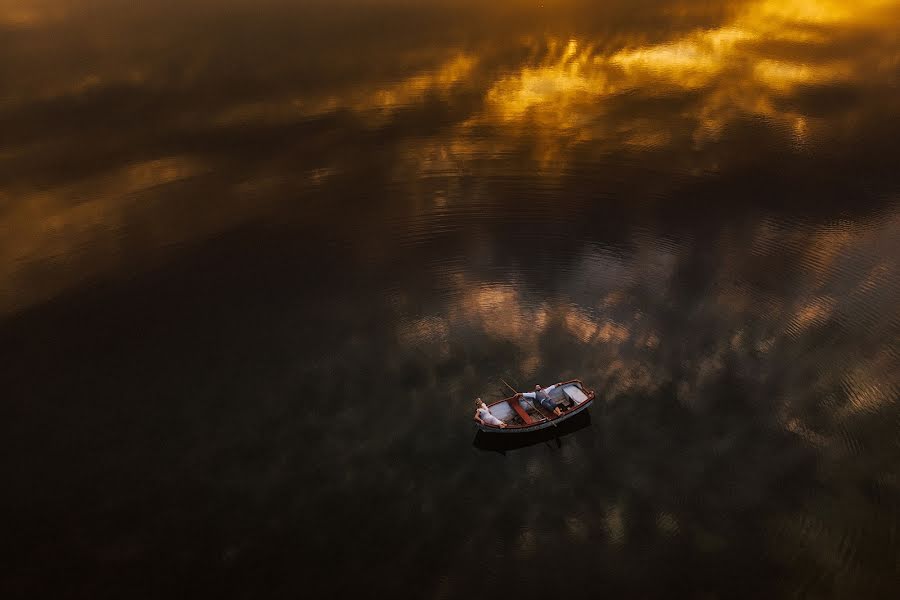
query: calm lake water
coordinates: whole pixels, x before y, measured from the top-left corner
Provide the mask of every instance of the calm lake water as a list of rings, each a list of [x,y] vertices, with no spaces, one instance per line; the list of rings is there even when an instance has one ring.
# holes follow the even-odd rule
[[[154,598],[503,597],[890,598],[900,593],[900,4],[888,0],[586,1],[240,0],[0,0],[0,514],[0,595],[5,598]],[[474,437],[473,399],[508,396],[503,380],[523,389],[575,377],[598,391],[590,417],[557,438],[506,447]]]

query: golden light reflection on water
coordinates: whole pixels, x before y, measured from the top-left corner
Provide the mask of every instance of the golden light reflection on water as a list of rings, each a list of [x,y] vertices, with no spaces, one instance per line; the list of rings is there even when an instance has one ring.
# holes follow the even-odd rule
[[[0,1],[0,26],[13,32],[9,90],[0,100],[1,116],[15,131],[15,143],[0,147],[0,156],[10,167],[0,182],[0,196],[9,207],[0,217],[0,228],[10,232],[0,246],[0,275],[6,283],[8,308],[36,300],[21,284],[35,265],[106,243],[111,231],[148,218],[172,224],[172,218],[133,209],[137,189],[132,174],[179,160],[188,164],[177,177],[146,185],[151,188],[188,180],[200,171],[215,175],[244,162],[238,147],[222,164],[217,137],[300,126],[338,115],[352,119],[347,126],[377,132],[430,105],[459,110],[452,119],[425,135],[420,124],[399,134],[397,157],[388,167],[394,180],[405,182],[413,212],[452,204],[462,176],[522,175],[510,168],[511,158],[525,152],[536,167],[533,175],[547,179],[566,176],[575,161],[607,156],[664,156],[671,171],[706,173],[727,167],[728,154],[690,154],[716,143],[734,123],[750,118],[762,121],[796,151],[805,151],[823,136],[855,126],[861,109],[855,105],[830,104],[826,111],[798,100],[816,90],[878,86],[896,76],[900,55],[890,23],[897,23],[898,4],[884,0],[866,0],[850,5],[831,0],[733,3],[720,21],[688,26],[693,7],[678,4],[662,12],[681,16],[677,27],[662,32],[623,21],[620,33],[535,36],[534,27],[498,25],[496,37],[442,47],[413,47],[371,56],[379,70],[344,79],[331,75],[327,60],[317,67],[328,84],[290,85],[296,65],[322,59],[289,46],[267,54],[271,63],[230,65],[243,55],[232,53],[227,31],[194,38],[173,27],[171,45],[144,34],[144,25],[113,11],[104,20],[69,3]],[[233,205],[219,216],[191,219],[177,239],[201,238],[257,213],[253,203],[232,199],[277,194],[282,184],[301,179],[320,187],[341,177],[340,152],[334,151],[287,174],[272,152],[272,167],[255,169],[224,184]],[[114,128],[107,125],[107,114],[137,97],[144,98],[123,114]],[[57,169],[59,163],[97,155],[91,169]],[[157,247],[172,243],[166,228],[151,227]],[[107,256],[95,265],[81,264],[87,272],[101,271],[116,263]],[[203,135],[212,138],[188,152],[178,144],[195,145]],[[439,178],[446,180],[441,190],[422,183]],[[256,79],[255,66],[272,76]],[[51,295],[59,280],[41,293]]]
[[[309,98],[302,95],[281,100],[266,100],[227,108],[214,118],[219,126],[231,126],[255,122],[274,123],[288,123],[325,115],[342,110],[351,110],[364,116],[369,127],[376,127],[384,124],[394,111],[416,105],[429,96],[445,97],[452,88],[465,81],[477,64],[477,57],[459,53],[431,70],[371,89],[352,90],[342,95],[329,95],[319,98]]]
[[[537,108],[536,121],[538,126],[566,129],[582,124],[582,116],[577,109],[580,102],[592,102],[605,91],[605,80],[603,73],[590,68],[591,48],[579,50],[577,40],[571,40],[561,45],[558,40],[552,39],[547,42],[547,57],[540,64],[524,66],[516,75],[500,79],[488,90],[486,98],[490,115],[503,122],[517,122],[529,116],[529,112]]]
[[[89,254],[106,266],[116,262],[118,240],[115,232],[127,223],[130,211],[134,211],[142,193],[195,176],[205,169],[199,161],[186,157],[167,157],[129,165],[122,169],[72,185],[46,190],[15,194],[3,214],[2,227],[4,234],[0,239],[0,280],[15,286],[23,296],[43,297],[47,292],[44,283],[31,282],[19,272],[28,264],[48,257],[65,262],[78,256],[85,249],[79,247],[89,239],[95,246]],[[155,234],[167,239],[178,235],[169,227],[162,227]],[[0,298],[0,313],[6,308],[4,298]],[[72,275],[57,278],[57,283],[71,279]]]
[[[699,143],[717,138],[729,123],[742,116],[761,116],[785,125],[800,140],[810,135],[811,122],[806,114],[779,106],[779,102],[803,85],[826,86],[894,68],[900,63],[897,45],[888,48],[887,58],[872,55],[813,58],[800,51],[794,58],[776,46],[786,41],[806,47],[828,46],[829,26],[835,26],[840,33],[873,27],[882,19],[891,20],[897,17],[896,3],[874,0],[853,6],[852,11],[844,3],[795,1],[751,3],[720,27],[698,30],[658,44],[632,45],[610,53],[588,41],[548,39],[544,59],[494,83],[486,95],[488,109],[485,120],[519,125],[524,121],[549,145],[566,134],[581,142],[601,137],[608,143],[656,149],[671,140],[672,120],[685,117],[696,122],[694,140]],[[630,124],[618,114],[615,124],[604,122],[605,102],[617,94],[636,93],[646,96],[663,96],[700,90],[701,102],[687,115],[666,114],[652,121],[636,117]],[[616,134],[639,129],[638,137]],[[544,151],[557,158],[560,152]],[[532,53],[540,53],[540,41]]]

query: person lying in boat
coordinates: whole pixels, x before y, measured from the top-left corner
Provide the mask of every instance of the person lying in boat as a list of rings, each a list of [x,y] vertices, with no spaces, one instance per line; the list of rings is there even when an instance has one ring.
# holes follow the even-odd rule
[[[536,400],[541,407],[557,416],[560,416],[562,412],[560,408],[554,404],[550,397],[549,393],[556,388],[560,384],[555,384],[543,389],[541,385],[536,385],[534,392],[521,393],[521,396],[532,400]]]
[[[479,396],[476,400],[475,420],[484,425],[490,425],[502,428],[506,428],[507,424],[493,415]]]

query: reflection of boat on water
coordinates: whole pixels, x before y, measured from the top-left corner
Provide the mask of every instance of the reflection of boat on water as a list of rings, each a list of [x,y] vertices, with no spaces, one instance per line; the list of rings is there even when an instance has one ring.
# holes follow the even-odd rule
[[[478,450],[498,452],[502,454],[506,452],[537,444],[548,442],[555,439],[560,444],[559,438],[574,433],[587,427],[591,424],[591,416],[589,411],[581,411],[576,415],[557,426],[511,436],[501,436],[479,430],[476,434],[473,444]]]
[[[487,405],[489,413],[506,424],[505,428],[479,422],[477,426],[482,432],[494,434],[523,434],[550,428],[557,428],[564,422],[586,411],[596,397],[594,391],[586,388],[580,380],[574,379],[556,385],[549,393],[551,401],[564,411],[558,416],[545,409],[536,402],[529,401],[520,394]]]

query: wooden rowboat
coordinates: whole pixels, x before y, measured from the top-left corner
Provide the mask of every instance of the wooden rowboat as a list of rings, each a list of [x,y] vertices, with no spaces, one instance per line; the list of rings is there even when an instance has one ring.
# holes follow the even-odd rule
[[[532,432],[556,426],[580,413],[584,412],[592,403],[595,397],[594,391],[586,388],[580,380],[574,379],[562,383],[549,393],[552,401],[563,410],[562,414],[558,416],[546,410],[536,402],[523,397],[519,394],[487,405],[489,411],[508,426],[504,428],[476,422],[478,429],[484,432],[506,434]]]

